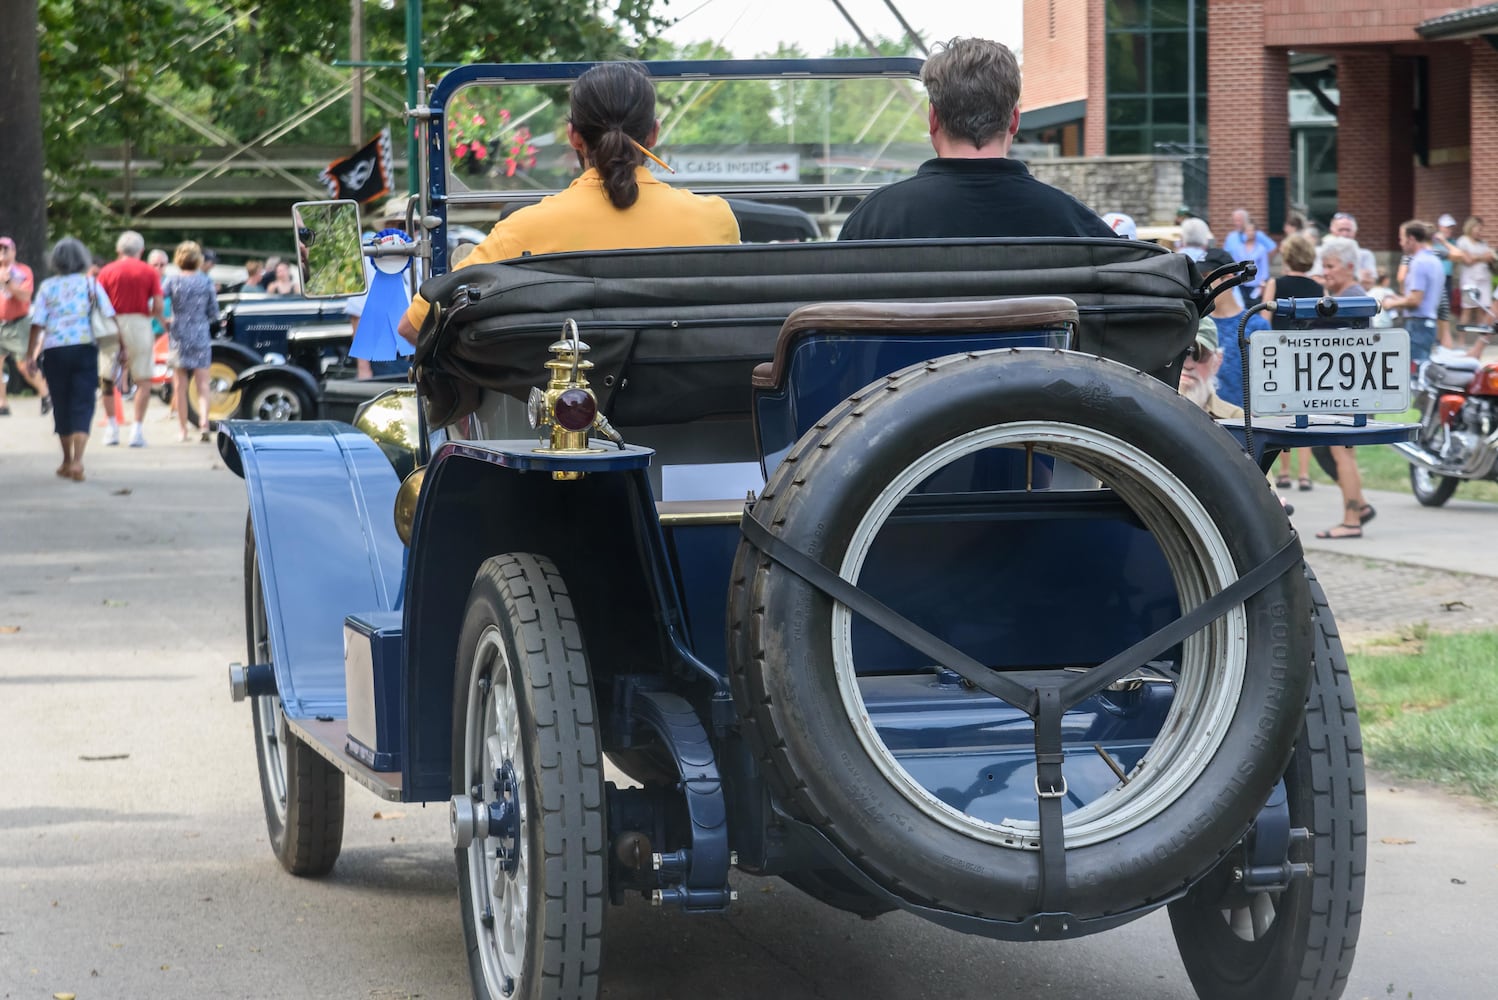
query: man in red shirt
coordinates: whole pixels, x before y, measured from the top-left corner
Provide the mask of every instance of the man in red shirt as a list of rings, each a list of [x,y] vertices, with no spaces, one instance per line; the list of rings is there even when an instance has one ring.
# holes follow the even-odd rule
[[[144,248],[144,238],[136,231],[124,231],[116,242],[117,259],[100,269],[98,280],[114,306],[120,331],[120,341],[117,345],[99,344],[99,357],[103,404],[109,423],[104,440],[104,445],[118,445],[119,427],[124,415],[115,413],[113,378],[117,355],[127,364],[137,388],[134,400],[134,427],[128,444],[132,447],[144,447],[143,421],[149,403],[151,378],[153,373],[153,318],[165,327],[164,298],[160,278],[155,269],[141,259]]]
[[[6,358],[14,358],[18,370],[40,395],[43,416],[50,410],[50,400],[45,380],[39,371],[33,373],[22,363],[27,355],[30,328],[29,317],[34,277],[29,267],[16,261],[16,245],[10,236],[0,236],[0,416],[10,415],[7,397],[5,366]]]

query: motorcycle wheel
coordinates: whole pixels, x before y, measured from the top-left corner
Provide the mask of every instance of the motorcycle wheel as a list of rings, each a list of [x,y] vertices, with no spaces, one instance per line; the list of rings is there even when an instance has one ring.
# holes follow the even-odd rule
[[[475,577],[459,637],[453,708],[452,782],[455,831],[460,804],[467,815],[490,820],[455,849],[463,927],[473,996],[482,1000],[589,1000],[597,995],[607,883],[605,868],[604,769],[591,676],[576,617],[564,582],[551,561],[523,552],[486,559]]]
[[[340,853],[344,818],[344,776],[339,770],[290,731],[278,695],[262,695],[252,699],[252,717],[257,749],[257,765],[270,846],[282,866],[293,875],[315,877],[330,873]],[[252,527],[247,523],[244,563],[247,663],[272,663],[267,617]]]
[[[1454,494],[1461,480],[1434,473],[1423,467],[1411,464],[1409,471],[1412,491],[1419,504],[1429,507],[1438,507],[1444,505]]]
[[[1367,862],[1366,780],[1354,694],[1343,648],[1322,588],[1307,567],[1315,618],[1314,679],[1303,727],[1285,778],[1291,826],[1310,829],[1312,841],[1296,850],[1309,853],[1314,872],[1278,893],[1243,893],[1233,881],[1231,868],[1243,862],[1233,857],[1168,909],[1184,966],[1199,995],[1214,1000],[1334,1000],[1343,994],[1359,935]]]

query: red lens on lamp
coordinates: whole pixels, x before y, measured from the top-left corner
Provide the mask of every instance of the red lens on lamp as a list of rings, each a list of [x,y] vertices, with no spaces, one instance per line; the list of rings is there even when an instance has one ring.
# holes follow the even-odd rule
[[[597,412],[597,401],[591,393],[583,389],[572,388],[562,392],[558,397],[554,406],[554,418],[557,424],[569,431],[582,431],[592,426]]]

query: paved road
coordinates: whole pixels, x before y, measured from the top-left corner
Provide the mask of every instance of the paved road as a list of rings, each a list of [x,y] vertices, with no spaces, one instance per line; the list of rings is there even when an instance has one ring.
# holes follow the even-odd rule
[[[55,480],[53,444],[29,399],[0,421],[0,481],[7,515],[0,522],[0,627],[0,682],[0,998],[41,998],[70,993],[83,1000],[236,998],[456,999],[468,995],[444,809],[387,805],[351,788],[345,849],[333,876],[315,883],[285,876],[268,850],[259,802],[248,710],[229,701],[223,666],[243,656],[241,593],[242,488],[207,445],[170,443],[169,424],[153,421],[149,449],[93,449],[86,484]],[[899,914],[867,923],[821,907],[778,881],[740,880],[741,903],[730,917],[686,919],[632,904],[612,911],[606,946],[606,996],[614,1000],[881,998],[961,1000],[1010,995],[1085,1000],[1189,1000],[1192,996],[1161,914],[1084,942],[1016,946],[966,938]],[[1375,780],[1371,795],[1371,868],[1363,944],[1348,997],[1483,1000],[1492,995],[1493,959],[1478,943],[1498,888],[1498,815],[1438,793]],[[1498,510],[1406,511],[1389,495],[1363,548],[1315,554],[1334,603],[1387,628],[1434,616],[1430,606],[1403,608],[1385,585],[1421,572],[1443,587],[1450,577],[1379,562],[1379,539],[1408,528],[1454,554],[1472,545],[1455,530]],[[1474,577],[1460,585],[1492,587],[1494,580]]]

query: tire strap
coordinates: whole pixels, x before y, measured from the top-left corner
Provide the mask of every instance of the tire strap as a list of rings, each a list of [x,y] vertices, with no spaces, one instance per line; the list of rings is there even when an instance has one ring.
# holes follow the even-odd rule
[[[992,670],[909,620],[774,534],[747,511],[741,522],[741,532],[749,542],[773,560],[899,640],[992,695],[1025,712],[1034,720],[1041,876],[1037,930],[1066,931],[1066,863],[1064,841],[1063,804],[1068,791],[1062,767],[1064,759],[1062,724],[1065,711],[1199,631],[1304,561],[1297,533],[1267,560],[1179,618],[1101,664],[1059,684],[1043,684],[1033,689]]]
[[[982,690],[1038,719],[1041,707],[1039,691],[999,673],[938,638],[774,534],[748,512],[741,521],[742,535],[762,553],[891,635]],[[1129,671],[1144,665],[1263,589],[1304,559],[1298,536],[1292,531],[1290,540],[1264,562],[1182,616],[1106,661],[1059,685],[1060,707],[1062,712],[1108,686]]]

